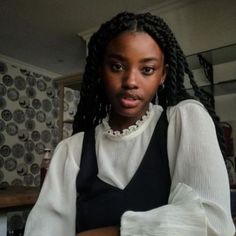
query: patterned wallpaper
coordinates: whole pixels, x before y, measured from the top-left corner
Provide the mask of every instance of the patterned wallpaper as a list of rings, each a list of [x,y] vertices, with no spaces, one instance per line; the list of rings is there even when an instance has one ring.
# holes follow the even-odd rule
[[[45,148],[49,148],[54,149],[59,141],[58,117],[59,107],[59,91],[56,83],[49,77],[31,70],[26,69],[16,64],[12,65],[11,63],[0,60],[0,186],[12,185],[39,186],[40,182],[40,165]],[[79,100],[79,91],[75,91],[65,87],[64,94],[64,120],[73,120]],[[26,212],[18,212],[10,213],[8,217],[8,230],[21,229],[24,225],[28,214],[27,210]],[[64,123],[63,134],[63,138],[69,137],[72,132],[72,122]]]
[[[40,182],[40,165],[45,148],[49,148],[54,149],[59,141],[59,131],[57,123],[59,103],[59,91],[56,83],[48,76],[36,73],[2,61],[0,64],[0,185],[15,185],[38,186]],[[74,91],[65,87],[64,96],[64,118],[67,120],[72,120],[75,114],[77,105],[79,101],[79,91]],[[69,137],[72,132],[72,123],[64,123],[63,138]]]
[[[38,186],[40,182],[39,167],[45,147],[54,149],[59,140],[59,131],[56,122],[58,115],[58,91],[56,85],[51,78],[19,67],[15,65],[11,65],[7,63],[1,62],[0,87],[0,174],[0,181],[1,185],[23,185],[30,186],[34,185]]]

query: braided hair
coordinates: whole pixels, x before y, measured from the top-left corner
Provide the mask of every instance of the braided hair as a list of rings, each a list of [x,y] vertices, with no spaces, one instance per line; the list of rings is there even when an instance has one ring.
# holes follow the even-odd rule
[[[81,89],[81,95],[73,125],[73,134],[81,131],[85,131],[99,124],[109,111],[110,105],[105,93],[102,79],[99,75],[99,69],[103,62],[104,52],[109,42],[121,33],[126,31],[139,32],[146,32],[155,40],[162,50],[165,56],[165,63],[168,64],[168,70],[167,77],[165,81],[165,88],[160,91],[157,91],[159,103],[164,109],[168,106],[172,106],[185,99],[192,98],[188,93],[184,85],[184,78],[185,73],[189,79],[193,89],[196,100],[197,99],[206,107],[215,124],[218,140],[223,154],[224,156],[224,144],[223,133],[219,123],[219,119],[216,114],[206,94],[197,86],[184,54],[170,28],[162,19],[149,13],[137,14],[126,12],[124,12],[119,14],[106,23],[102,24],[100,28],[91,38],[88,45],[88,55],[86,59],[86,64]]]

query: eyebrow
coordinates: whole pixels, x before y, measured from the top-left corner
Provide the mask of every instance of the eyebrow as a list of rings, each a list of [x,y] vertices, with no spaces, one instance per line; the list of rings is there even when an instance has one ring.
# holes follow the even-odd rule
[[[126,59],[126,58],[119,54],[113,53],[110,54],[109,55],[108,53],[107,58],[112,59],[117,59],[123,61],[127,60]],[[158,61],[156,62],[160,61],[160,58],[154,57],[148,57],[141,59],[140,63],[141,62],[142,63],[153,61]]]

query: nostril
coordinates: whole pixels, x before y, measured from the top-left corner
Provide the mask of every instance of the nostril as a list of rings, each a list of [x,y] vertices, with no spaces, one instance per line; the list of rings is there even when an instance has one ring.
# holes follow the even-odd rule
[[[137,84],[133,83],[123,83],[122,87],[125,89],[134,89],[138,88]]]
[[[131,89],[136,88],[138,87],[137,78],[136,79],[135,75],[132,74],[132,75],[129,74],[128,76],[124,77],[123,82],[123,87],[125,88],[127,88]]]

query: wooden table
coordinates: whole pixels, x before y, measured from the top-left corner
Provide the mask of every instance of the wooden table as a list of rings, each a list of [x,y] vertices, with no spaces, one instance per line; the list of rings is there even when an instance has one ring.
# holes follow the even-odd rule
[[[35,203],[38,197],[40,190],[38,187],[32,187],[14,186],[10,186],[3,189],[0,189],[0,235],[2,236],[6,236],[7,234],[7,213],[11,211],[23,210],[29,208],[31,208]]]

